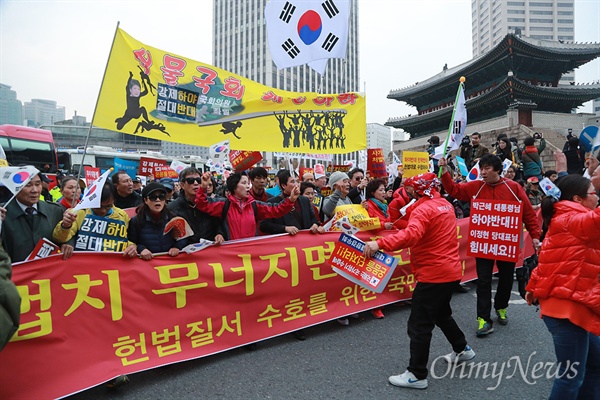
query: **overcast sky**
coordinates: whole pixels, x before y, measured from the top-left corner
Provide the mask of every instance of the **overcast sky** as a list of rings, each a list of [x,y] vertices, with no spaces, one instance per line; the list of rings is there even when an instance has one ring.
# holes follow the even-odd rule
[[[75,111],[91,120],[117,21],[122,29],[138,40],[148,45],[208,64],[212,64],[212,0],[136,0],[100,1],[90,0],[68,1],[0,0],[0,83],[10,85],[23,103],[34,98],[54,100],[66,109],[66,117],[71,118]],[[415,109],[386,97],[390,90],[405,87],[426,79],[440,72],[445,64],[450,68],[471,59],[471,0],[359,0],[359,34],[361,91],[367,90],[367,122],[385,123],[389,118],[415,114]],[[582,42],[600,42],[600,0],[575,0],[575,40]],[[595,60],[576,71],[577,83],[588,83],[600,79],[600,60]],[[592,112],[589,102],[581,111]]]

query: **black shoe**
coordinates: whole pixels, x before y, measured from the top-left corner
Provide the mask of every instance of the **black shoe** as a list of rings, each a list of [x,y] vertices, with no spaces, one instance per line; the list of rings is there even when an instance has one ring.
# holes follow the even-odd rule
[[[116,388],[124,385],[129,383],[129,379],[127,375],[120,375],[105,385],[109,388]]]
[[[469,291],[469,287],[463,284],[459,284],[455,286],[454,292],[459,293],[466,293]]]
[[[292,332],[296,339],[300,341],[302,341],[306,340],[305,330],[301,329],[293,332]]]

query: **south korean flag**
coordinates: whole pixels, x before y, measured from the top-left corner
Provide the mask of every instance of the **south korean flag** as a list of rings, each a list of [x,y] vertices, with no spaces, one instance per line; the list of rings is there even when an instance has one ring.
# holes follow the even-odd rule
[[[269,48],[273,60],[279,69],[307,64],[320,74],[324,74],[328,58],[345,58],[346,54],[350,8],[350,0],[312,0],[308,1],[292,0],[271,0],[266,6],[265,11]]]

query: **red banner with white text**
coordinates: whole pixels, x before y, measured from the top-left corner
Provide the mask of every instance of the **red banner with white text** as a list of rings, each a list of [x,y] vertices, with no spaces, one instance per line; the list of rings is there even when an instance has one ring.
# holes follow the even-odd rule
[[[0,365],[6,366],[0,375],[0,399],[57,398],[80,391],[116,377],[168,364],[210,355],[355,313],[410,298],[415,284],[406,249],[390,254],[398,258],[398,266],[383,293],[377,294],[361,287],[334,273],[327,261],[339,237],[339,233],[312,234],[303,230],[291,240],[287,235],[267,236],[245,241],[231,242],[190,254],[183,253],[176,257],[160,256],[150,261],[124,259],[120,253],[78,253],[65,262],[58,256],[13,265],[13,279],[22,297],[22,313],[20,329],[0,355]],[[459,220],[458,234],[465,282],[476,277],[474,259],[466,257],[468,219]],[[362,241],[375,238],[368,232],[357,232]],[[529,236],[526,254],[532,254]]]

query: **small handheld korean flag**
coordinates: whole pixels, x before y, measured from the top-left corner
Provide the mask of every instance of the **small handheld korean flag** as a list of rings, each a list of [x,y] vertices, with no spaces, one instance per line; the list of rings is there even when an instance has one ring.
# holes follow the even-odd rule
[[[476,180],[480,180],[480,171],[479,160],[471,169],[466,177],[466,181],[468,182]]]
[[[228,160],[229,160],[230,144],[229,140],[226,140],[215,144],[209,147],[209,156],[213,161],[214,163],[221,164]]]
[[[99,208],[101,204],[101,195],[103,187],[108,177],[114,169],[112,167],[106,171],[89,186],[86,189],[83,196],[81,201],[73,209],[74,211],[82,209],[93,208]]]
[[[6,187],[15,195],[24,187],[26,186],[33,177],[40,172],[33,166],[23,166],[19,167],[0,167],[0,183]]]
[[[335,226],[341,231],[349,235],[353,235],[360,230],[351,224],[347,216],[345,216],[335,222],[334,223]]]
[[[273,60],[279,69],[306,64],[322,75],[325,73],[326,61],[330,58],[345,58],[346,54],[350,8],[350,0],[272,0],[265,6],[265,11],[269,48]]]

